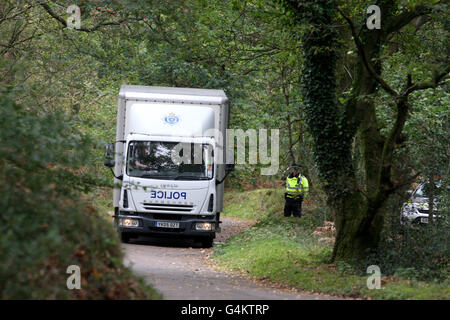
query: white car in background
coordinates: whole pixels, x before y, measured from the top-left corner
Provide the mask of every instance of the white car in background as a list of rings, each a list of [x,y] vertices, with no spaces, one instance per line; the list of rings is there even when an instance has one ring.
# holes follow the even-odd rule
[[[426,191],[426,182],[422,183],[413,191],[411,196],[407,203],[404,204],[401,211],[401,217],[400,219],[402,224],[409,223],[424,224],[428,224],[429,214],[429,199],[428,195]],[[439,203],[438,199],[436,197],[433,202],[433,218],[437,218],[440,217],[438,209]],[[440,184],[436,184],[436,188],[440,188]]]

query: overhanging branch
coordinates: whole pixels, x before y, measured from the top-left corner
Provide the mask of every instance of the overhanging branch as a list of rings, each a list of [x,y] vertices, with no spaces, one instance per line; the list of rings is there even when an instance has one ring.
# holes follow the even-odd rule
[[[423,4],[418,4],[413,8],[409,10],[403,12],[399,14],[392,18],[392,22],[388,27],[386,31],[386,36],[401,29],[407,25],[413,20],[418,17],[429,14],[432,10],[430,6]]]
[[[338,10],[339,12],[349,25],[351,30],[352,35],[364,65],[373,78],[377,81],[384,90],[393,96],[397,97],[398,93],[387,84],[382,78],[375,70],[368,58],[363,45],[360,40],[358,34],[357,34],[353,23],[350,18],[345,15],[339,8]]]
[[[450,65],[447,65],[443,72],[439,73],[436,72],[433,78],[433,79],[408,86],[408,87],[403,94],[404,95],[408,95],[414,91],[423,90],[431,88],[436,88],[440,83],[440,82],[448,76],[450,72]]]

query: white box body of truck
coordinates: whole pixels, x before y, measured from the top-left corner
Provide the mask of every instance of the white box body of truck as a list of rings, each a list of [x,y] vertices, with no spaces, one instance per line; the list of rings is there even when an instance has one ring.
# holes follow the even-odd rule
[[[226,160],[231,158],[226,149],[226,131],[228,127],[229,111],[228,99],[222,90],[159,87],[123,85],[120,90],[118,101],[117,121],[114,162],[109,166],[114,166],[115,183],[121,186],[114,189],[114,204],[115,220],[124,242],[141,235],[154,236],[181,236],[198,239],[205,246],[210,246],[219,228],[219,219],[223,204],[224,182],[227,172],[232,166],[226,166]]]

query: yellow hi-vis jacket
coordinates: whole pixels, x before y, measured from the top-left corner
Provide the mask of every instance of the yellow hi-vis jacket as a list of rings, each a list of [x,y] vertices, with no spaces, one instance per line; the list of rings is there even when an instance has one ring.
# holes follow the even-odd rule
[[[307,178],[302,175],[297,175],[299,176],[289,177],[289,175],[286,179],[286,189],[287,197],[290,198],[299,199],[302,194],[304,198],[308,195],[309,191],[309,186]]]

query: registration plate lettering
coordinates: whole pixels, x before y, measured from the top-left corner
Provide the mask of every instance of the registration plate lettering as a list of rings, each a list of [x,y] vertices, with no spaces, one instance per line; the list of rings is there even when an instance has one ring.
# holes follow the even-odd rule
[[[170,222],[160,221],[156,221],[154,225],[155,227],[170,228],[179,228],[179,222]]]

